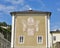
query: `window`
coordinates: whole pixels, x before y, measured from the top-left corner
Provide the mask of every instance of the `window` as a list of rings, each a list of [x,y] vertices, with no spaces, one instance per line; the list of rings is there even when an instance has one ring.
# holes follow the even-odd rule
[[[56,36],[53,36],[53,40],[55,41],[56,40]]]
[[[42,36],[38,36],[37,38],[37,42],[38,44],[42,44],[43,42],[43,37]]]
[[[21,35],[19,40],[21,45],[22,44],[24,43],[24,37],[22,36]]]

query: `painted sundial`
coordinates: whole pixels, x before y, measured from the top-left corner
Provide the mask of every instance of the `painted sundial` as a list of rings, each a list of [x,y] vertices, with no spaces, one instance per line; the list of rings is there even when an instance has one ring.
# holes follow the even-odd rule
[[[23,31],[23,32],[27,32],[27,34],[31,36],[34,35],[35,32],[38,32],[39,28],[38,29],[39,24],[39,20],[35,20],[33,17],[29,17],[26,19],[22,19]]]

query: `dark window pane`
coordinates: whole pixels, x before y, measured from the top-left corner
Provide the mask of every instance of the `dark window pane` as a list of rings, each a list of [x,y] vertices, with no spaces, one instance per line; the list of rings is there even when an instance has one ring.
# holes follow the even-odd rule
[[[38,43],[42,42],[42,37],[40,36],[38,36]]]
[[[56,36],[54,36],[53,40],[54,38],[54,42],[56,40]]]
[[[20,43],[23,43],[23,36],[20,36]]]

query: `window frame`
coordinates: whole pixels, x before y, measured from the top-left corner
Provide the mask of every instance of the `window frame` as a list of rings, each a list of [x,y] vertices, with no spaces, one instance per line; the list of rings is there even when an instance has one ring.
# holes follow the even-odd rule
[[[42,35],[38,35],[37,38],[37,44],[43,44],[43,36]],[[38,42],[38,37],[42,37],[42,41],[40,42]]]

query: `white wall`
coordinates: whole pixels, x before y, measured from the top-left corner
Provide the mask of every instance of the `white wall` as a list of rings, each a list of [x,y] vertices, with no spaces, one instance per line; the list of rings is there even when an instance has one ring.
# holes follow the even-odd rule
[[[55,34],[52,35],[55,36],[56,36],[56,40],[54,41],[53,39],[53,43],[60,42],[60,34],[59,33],[55,33]]]

